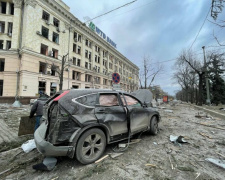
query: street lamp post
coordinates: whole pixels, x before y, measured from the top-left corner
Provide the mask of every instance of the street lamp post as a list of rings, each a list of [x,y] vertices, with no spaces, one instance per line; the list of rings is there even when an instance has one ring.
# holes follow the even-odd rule
[[[210,100],[209,89],[208,76],[206,64],[206,59],[205,50],[205,46],[203,46],[202,49],[203,49],[204,59],[204,68],[206,80],[206,87],[207,95],[206,104],[210,105]]]

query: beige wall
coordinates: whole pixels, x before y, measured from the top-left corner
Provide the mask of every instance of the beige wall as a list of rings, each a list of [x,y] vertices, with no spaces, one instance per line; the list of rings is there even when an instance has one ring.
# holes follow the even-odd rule
[[[17,71],[19,71],[19,96],[35,96],[38,92],[39,81],[46,82],[46,93],[50,95],[50,87],[53,82],[57,84],[57,91],[59,88],[59,77],[39,73],[39,63],[42,62],[47,63],[50,65],[54,63],[61,68],[61,62],[62,56],[68,54],[67,60],[69,59],[76,58],[81,60],[81,67],[71,64],[69,70],[69,80],[68,77],[68,71],[64,71],[63,89],[67,89],[69,81],[69,89],[74,85],[83,88],[87,87],[94,88],[111,88],[111,84],[109,82],[112,78],[112,73],[116,71],[120,73],[123,90],[129,91],[131,83],[138,86],[138,67],[131,62],[96,34],[92,32],[89,28],[85,26],[77,19],[69,13],[69,7],[60,0],[55,0],[58,2],[39,0],[35,1],[27,0],[25,1],[22,31],[22,38],[21,47],[19,46],[21,30],[21,23],[20,19],[22,11],[21,8],[21,1],[17,0],[13,0],[15,8],[14,11],[14,15],[4,14],[0,14],[0,19],[5,21],[5,33],[7,30],[8,22],[13,22],[13,27],[12,38],[6,34],[8,33],[0,34],[0,40],[4,40],[4,45],[3,50],[0,50],[0,58],[5,58],[5,68],[4,72],[0,72],[0,79],[4,80],[3,96],[15,96],[16,94]],[[52,48],[57,49],[59,54],[58,59],[40,54],[40,50],[41,44],[48,46],[48,51],[52,50]],[[91,82],[85,82],[85,74],[90,74],[94,77],[100,77],[100,84],[96,84]],[[85,56],[85,50],[92,53],[91,63],[92,69],[85,69],[85,62],[90,62]],[[49,29],[49,37],[47,39],[42,36],[37,34],[37,31],[41,32],[42,26],[43,26]],[[81,73],[81,77],[80,80],[72,80],[72,71],[76,71]],[[49,25],[42,18],[43,10],[50,14]],[[73,53],[73,43],[81,47],[81,54]],[[58,44],[52,41],[53,32],[58,33],[59,35],[59,42]],[[57,18],[60,22],[59,28],[60,32],[58,32],[56,27],[53,24],[53,17]],[[74,32],[80,34],[82,38],[81,42],[76,42],[74,39]],[[12,46],[10,50],[5,50],[7,40],[12,40]],[[106,75],[103,73],[103,69],[107,69],[103,66],[103,59],[107,61],[108,70]],[[91,47],[85,46],[86,38],[92,43]],[[100,46],[100,55],[95,50],[95,45]],[[95,55],[100,56],[100,63],[95,62]],[[95,72],[92,68],[96,66],[100,68],[100,72]],[[108,52],[107,56],[103,58],[103,54],[103,50]],[[113,68],[109,69],[109,62],[113,62]],[[103,79],[107,79],[107,85],[103,85]],[[109,55],[113,56],[112,60],[109,60]],[[128,77],[132,77],[131,82],[129,82]],[[118,69],[114,69],[115,65],[116,65]],[[123,71],[119,72],[119,67]],[[8,0],[7,2],[13,2]]]

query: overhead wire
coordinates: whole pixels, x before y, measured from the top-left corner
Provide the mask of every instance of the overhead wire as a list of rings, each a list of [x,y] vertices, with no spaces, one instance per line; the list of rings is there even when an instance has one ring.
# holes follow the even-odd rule
[[[134,1],[127,3],[121,6],[107,12],[103,14],[97,16],[91,19],[86,21],[85,23],[89,22],[95,19],[110,13],[121,8],[129,5],[137,1],[138,0],[134,0]]]
[[[190,50],[194,44],[198,37],[206,21],[212,7],[210,5],[210,7],[206,16],[203,22],[203,23],[200,28],[196,36],[189,49],[190,52]]]

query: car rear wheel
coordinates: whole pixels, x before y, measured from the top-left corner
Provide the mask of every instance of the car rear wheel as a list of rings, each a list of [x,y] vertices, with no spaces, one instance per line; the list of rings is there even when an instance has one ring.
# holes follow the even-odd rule
[[[153,116],[150,122],[150,134],[155,135],[159,134],[158,133],[158,121],[156,116]]]
[[[105,149],[106,143],[106,138],[104,133],[102,130],[95,128],[87,131],[82,135],[78,141],[76,149],[76,156],[77,160],[81,162],[83,164],[87,164],[95,162],[95,161],[101,157]]]

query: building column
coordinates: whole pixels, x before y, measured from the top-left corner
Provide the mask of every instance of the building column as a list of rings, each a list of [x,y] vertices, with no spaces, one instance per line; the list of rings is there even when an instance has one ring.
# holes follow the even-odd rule
[[[12,39],[11,49],[16,50],[19,48],[20,35],[20,31],[21,17],[22,9],[21,11],[22,5],[22,1],[20,0],[13,0],[14,6],[14,13],[13,24],[12,37],[13,41]]]

